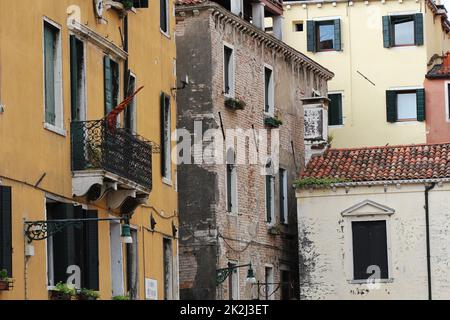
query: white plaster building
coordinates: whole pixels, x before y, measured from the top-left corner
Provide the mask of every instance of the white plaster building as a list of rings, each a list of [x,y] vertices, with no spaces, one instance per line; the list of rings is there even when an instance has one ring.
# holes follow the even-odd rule
[[[331,149],[321,156],[313,157],[303,172],[296,192],[299,228],[300,274],[300,289],[301,299],[450,299],[450,144],[430,145],[403,146],[354,149]],[[378,282],[373,285],[366,280],[370,277]]]

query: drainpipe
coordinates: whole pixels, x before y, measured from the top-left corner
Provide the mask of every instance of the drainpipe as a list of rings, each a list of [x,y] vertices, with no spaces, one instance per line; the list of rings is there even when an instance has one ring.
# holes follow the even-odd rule
[[[435,187],[435,183],[430,184],[432,185],[426,186],[425,187],[425,193],[424,191],[425,199],[425,207],[426,229],[426,239],[427,261],[427,268],[428,288],[428,300],[432,300],[432,294],[431,273],[430,251],[430,239],[429,212],[429,191],[433,189]]]

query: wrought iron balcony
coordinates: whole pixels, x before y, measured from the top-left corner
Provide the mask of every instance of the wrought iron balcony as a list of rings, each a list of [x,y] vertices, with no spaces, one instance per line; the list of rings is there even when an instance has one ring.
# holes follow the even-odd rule
[[[148,192],[152,189],[152,143],[124,128],[110,128],[105,120],[96,120],[92,121],[75,121],[71,123],[72,172],[102,170],[113,174],[137,184],[144,190]]]

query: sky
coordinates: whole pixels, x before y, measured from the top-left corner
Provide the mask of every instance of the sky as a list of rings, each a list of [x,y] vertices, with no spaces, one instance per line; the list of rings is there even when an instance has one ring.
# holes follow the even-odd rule
[[[450,0],[441,0],[442,4],[444,4],[447,10],[450,11]]]

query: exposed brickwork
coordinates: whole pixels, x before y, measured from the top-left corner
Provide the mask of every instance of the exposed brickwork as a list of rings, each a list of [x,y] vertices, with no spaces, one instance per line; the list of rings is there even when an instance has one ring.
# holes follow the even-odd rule
[[[267,129],[264,125],[264,65],[270,65],[274,71],[275,97],[275,112],[283,122],[279,129],[280,145],[280,166],[288,170],[289,226],[280,225],[281,234],[275,235],[269,234],[265,208],[265,176],[261,174],[262,165],[239,164],[243,156],[238,152],[237,167],[238,213],[234,214],[227,213],[226,164],[202,165],[179,165],[179,180],[181,184],[179,191],[181,227],[180,274],[181,298],[197,298],[210,289],[211,294],[208,298],[228,299],[228,281],[217,287],[207,288],[210,275],[217,268],[225,268],[230,260],[243,264],[252,263],[258,280],[265,282],[265,265],[273,266],[274,283],[280,281],[281,266],[289,267],[295,282],[298,273],[296,204],[294,191],[291,187],[304,163],[303,116],[302,98],[311,94],[313,87],[325,94],[327,89],[326,79],[298,63],[292,62],[283,52],[267,47],[261,39],[236,29],[233,25],[207,10],[198,12],[184,11],[177,17],[178,75],[188,74],[192,80],[192,85],[178,96],[179,117],[177,127],[192,130],[195,118],[203,118],[203,132],[210,128],[220,128],[220,112],[224,130],[240,128],[251,134],[253,129]],[[245,109],[235,111],[225,108],[223,77],[224,64],[223,59],[224,43],[233,46],[235,63],[235,96],[246,103]],[[252,292],[245,282],[247,268],[240,268],[239,273],[240,299],[252,299]],[[279,224],[279,179],[277,173],[275,181],[275,225]],[[210,70],[205,70],[207,63],[199,62],[210,59]],[[271,130],[269,134],[269,147],[275,131]],[[203,43],[201,48],[194,48],[193,42]],[[197,196],[201,204],[190,203]],[[279,299],[281,289],[273,296]],[[208,254],[200,256],[202,250],[207,250]]]

